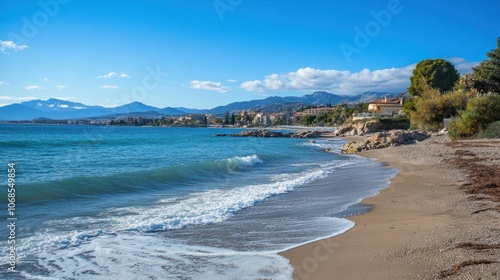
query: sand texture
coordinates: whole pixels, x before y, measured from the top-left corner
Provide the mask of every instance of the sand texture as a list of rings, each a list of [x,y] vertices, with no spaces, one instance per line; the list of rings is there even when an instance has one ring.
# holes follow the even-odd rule
[[[359,155],[379,160],[399,169],[400,173],[391,181],[391,186],[374,197],[366,199],[362,203],[374,206],[371,212],[362,215],[350,217],[357,225],[345,234],[299,247],[282,253],[295,268],[294,279],[487,279],[500,279],[500,140],[472,140],[451,142],[446,136],[434,136],[424,141],[416,144],[363,152]]]

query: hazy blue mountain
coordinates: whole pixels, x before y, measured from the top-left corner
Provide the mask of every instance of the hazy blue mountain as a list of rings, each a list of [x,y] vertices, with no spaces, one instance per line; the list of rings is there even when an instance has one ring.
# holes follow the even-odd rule
[[[0,120],[30,120],[42,117],[44,114],[44,112],[39,111],[33,108],[20,104],[13,104],[1,107],[0,108]]]
[[[131,103],[113,108],[109,108],[109,111],[113,113],[119,114],[135,112],[159,111],[161,109],[152,106],[146,105],[140,102],[133,102]]]
[[[165,117],[165,114],[162,114],[155,111],[147,111],[145,112],[131,112],[114,114],[95,117],[88,118],[88,119],[99,120],[124,120],[130,117],[136,118],[141,117],[148,119],[155,119]]]
[[[67,101],[52,98],[45,101],[43,100],[34,100],[22,102],[21,104],[35,109],[39,111],[46,112],[64,111],[68,111],[93,110],[102,110],[107,108],[99,106],[90,106],[75,102]]]
[[[319,91],[314,93],[298,97],[279,97],[275,96],[266,98],[261,100],[256,100],[231,103],[227,105],[215,107],[207,112],[218,115],[223,114],[227,111],[232,112],[246,109],[249,110],[260,110],[264,112],[274,112],[278,110],[272,108],[277,108],[282,110],[288,106],[294,109],[304,106],[311,105],[325,105],[329,103],[333,105],[348,103],[352,103],[367,102],[371,100],[384,98],[384,96],[393,97],[399,94],[395,94],[378,92],[368,92],[356,95],[339,95],[321,91]]]
[[[168,108],[163,108],[165,109],[169,108],[170,109],[174,109],[179,111],[182,112],[189,114],[198,114],[205,113],[210,110],[208,109],[193,109],[182,107],[166,107]]]
[[[71,119],[94,118],[104,116],[129,114],[135,112],[139,113],[152,111],[161,116],[163,113],[158,113],[161,109],[143,104],[139,102],[135,102],[125,105],[112,108],[108,108],[100,106],[90,106],[80,103],[51,98],[47,100],[33,100],[7,106],[0,107],[0,120],[31,120],[37,118],[44,118],[58,120]]]
[[[380,99],[385,96],[392,97],[397,96],[397,94],[374,92],[368,92],[361,94],[351,96],[347,95],[339,95],[321,91],[298,97],[293,96],[285,97],[274,96],[259,100],[255,100],[240,102],[236,102],[206,110],[191,109],[182,107],[172,108],[173,107],[159,108],[151,106],[138,102],[134,102],[113,108],[108,108],[100,106],[90,106],[80,103],[61,100],[52,98],[47,100],[34,100],[6,106],[0,108],[0,120],[31,120],[37,118],[45,118],[59,120],[72,119],[113,117],[138,116],[142,113],[146,117],[161,117],[166,115],[175,116],[199,113],[209,113],[219,115],[223,115],[226,111],[235,112],[243,110],[259,110],[265,112],[277,112],[289,109],[294,110],[307,105],[325,105],[329,103],[333,105],[340,104],[365,102],[376,99]]]
[[[52,98],[47,100],[33,100],[20,103],[25,106],[36,110],[43,113],[41,117],[51,119],[69,119],[86,118],[105,114],[109,114],[107,108],[99,106],[90,106],[75,102],[67,101]],[[0,108],[0,112],[1,112],[3,108],[4,107]],[[30,119],[26,117],[25,119]],[[22,114],[22,110],[20,113]]]
[[[165,115],[176,116],[184,115],[194,113],[189,110],[186,110],[186,111],[178,109],[178,108],[167,107],[159,110],[158,112]]]

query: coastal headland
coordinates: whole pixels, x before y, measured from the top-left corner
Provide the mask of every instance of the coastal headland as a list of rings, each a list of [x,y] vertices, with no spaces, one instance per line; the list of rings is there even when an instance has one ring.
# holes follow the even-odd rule
[[[355,227],[346,233],[286,251],[280,254],[288,258],[295,269],[293,279],[500,279],[500,140],[474,140],[450,141],[446,135],[434,136],[415,144],[364,151],[359,155],[387,163],[401,172],[392,180],[390,187],[381,191],[379,195],[365,199],[362,203],[373,207],[369,213],[347,218],[357,223]],[[358,135],[347,140],[361,140]]]

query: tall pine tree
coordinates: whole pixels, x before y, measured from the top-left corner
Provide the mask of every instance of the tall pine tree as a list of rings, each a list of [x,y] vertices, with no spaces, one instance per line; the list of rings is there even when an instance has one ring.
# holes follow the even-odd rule
[[[230,125],[230,118],[229,111],[226,111],[226,113],[224,119],[224,124],[228,125],[229,123]]]
[[[236,121],[235,116],[235,115],[233,112],[231,116],[230,123],[232,125],[234,125]]]
[[[500,93],[500,36],[497,40],[497,48],[487,53],[488,59],[484,60],[478,66],[473,68],[473,74],[475,82],[474,87],[480,91],[485,93],[490,92]]]

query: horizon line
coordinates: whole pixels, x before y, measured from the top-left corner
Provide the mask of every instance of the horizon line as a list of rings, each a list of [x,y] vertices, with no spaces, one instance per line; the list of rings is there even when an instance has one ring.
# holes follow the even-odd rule
[[[1,104],[0,107],[1,108],[12,105],[22,105],[25,103],[35,101],[43,101],[45,102],[54,99],[60,101],[75,103],[79,103],[86,106],[91,107],[101,107],[109,109],[118,107],[125,106],[135,103],[139,103],[141,104],[159,109],[174,108],[172,109],[181,108],[199,110],[210,110],[218,107],[225,106],[235,103],[256,101],[263,100],[274,97],[284,98],[291,97],[301,97],[318,93],[326,93],[343,97],[347,96],[352,97],[352,96],[361,95],[369,93],[401,94],[407,91],[395,93],[397,92],[373,91],[366,91],[361,93],[351,94],[338,94],[334,93],[324,90],[319,90],[311,93],[305,94],[299,96],[295,96],[291,95],[285,96],[272,95],[259,99],[254,99],[242,101],[236,101],[221,105],[218,105],[212,108],[195,108],[183,106],[175,106],[157,107],[154,105],[150,105],[140,101],[134,101],[120,105],[113,105],[109,106],[103,105],[95,105],[85,104],[79,101],[74,101],[72,97],[64,98],[50,97],[46,99],[41,99],[43,98],[24,100],[19,102],[7,104]]]

